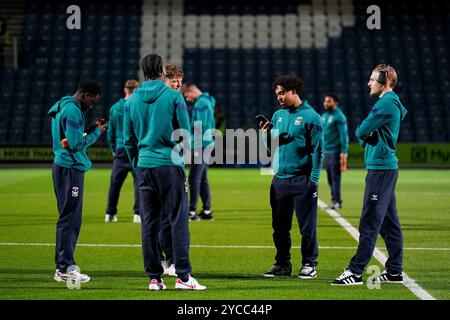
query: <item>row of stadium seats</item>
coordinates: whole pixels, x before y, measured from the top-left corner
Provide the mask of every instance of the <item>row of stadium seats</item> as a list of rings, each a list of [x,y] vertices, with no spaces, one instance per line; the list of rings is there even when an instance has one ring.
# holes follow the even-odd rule
[[[16,144],[42,141],[48,143],[50,139],[50,122],[46,114],[48,108],[62,96],[73,94],[79,80],[89,78],[97,80],[103,86],[103,93],[99,105],[88,118],[107,115],[109,111],[109,107],[123,95],[123,84],[128,79],[137,77],[139,55],[141,6],[140,1],[130,0],[127,4],[102,2],[93,4],[87,1],[81,2],[82,20],[82,30],[68,30],[66,24],[67,16],[66,9],[69,4],[52,1],[40,4],[30,3],[27,9],[22,36],[21,68],[17,70],[7,69],[2,70],[0,79],[2,89],[1,104],[9,107],[0,112],[1,121],[0,140]],[[103,135],[102,142],[106,142]]]
[[[417,20],[408,18],[408,14],[400,14],[400,22],[395,17],[402,9],[405,3],[389,4],[382,8],[386,18],[382,30],[370,31],[365,26],[367,15],[365,11],[367,4],[363,2],[355,6],[356,14],[356,26],[352,28],[344,27],[340,38],[330,38],[326,48],[271,48],[247,47],[218,49],[214,45],[210,48],[206,49],[199,45],[195,48],[185,49],[183,58],[186,78],[200,84],[203,89],[210,91],[227,107],[228,122],[231,127],[244,125],[252,123],[255,112],[273,112],[277,105],[271,90],[271,82],[277,75],[288,72],[298,73],[305,81],[305,96],[321,113],[322,97],[328,91],[337,91],[349,119],[349,127],[352,132],[365,115],[373,102],[368,96],[366,84],[372,68],[379,63],[389,63],[398,70],[399,82],[396,90],[410,112],[404,123],[401,140],[406,142],[419,141],[444,141],[448,138],[449,118],[448,109],[442,106],[450,98],[448,83],[448,37],[449,17],[445,15],[445,10],[433,10],[433,4],[418,13]],[[214,11],[208,12],[203,8],[202,13],[214,14]]]
[[[45,115],[50,105],[63,95],[72,94],[79,79],[93,78],[101,83],[104,91],[99,106],[91,117],[107,114],[109,107],[121,96],[124,80],[136,78],[140,58],[152,51],[162,55],[166,61],[183,64],[185,80],[197,83],[201,89],[214,95],[225,114],[229,128],[254,126],[254,114],[263,113],[269,116],[278,108],[271,85],[274,78],[283,73],[293,72],[301,76],[305,83],[304,97],[321,113],[323,95],[330,91],[336,92],[349,121],[350,137],[354,141],[354,131],[375,101],[369,97],[366,84],[372,68],[379,63],[389,63],[398,70],[399,82],[396,89],[409,112],[402,126],[400,142],[449,141],[450,113],[446,104],[450,99],[449,61],[450,25],[449,4],[436,0],[410,9],[405,0],[393,2],[379,2],[383,13],[382,30],[368,30],[366,25],[368,1],[329,0],[293,1],[280,0],[274,5],[268,6],[253,0],[243,1],[167,0],[133,1],[126,3],[82,3],[83,30],[67,30],[65,23],[67,5],[56,2],[29,4],[23,29],[21,66],[19,70],[4,69],[0,71],[0,104],[6,107],[0,109],[0,140],[10,143],[49,142],[49,122]],[[305,40],[305,34],[322,36],[320,42]],[[263,39],[259,45],[254,42],[243,44],[253,36]],[[339,31],[334,34],[330,33],[329,26],[337,23]],[[272,35],[281,35],[280,42],[272,42]],[[218,30],[226,35],[225,39],[215,37]],[[238,42],[230,38],[229,34],[238,35]],[[290,27],[293,31],[292,39],[287,31]],[[288,45],[291,41],[296,42],[294,46]]]

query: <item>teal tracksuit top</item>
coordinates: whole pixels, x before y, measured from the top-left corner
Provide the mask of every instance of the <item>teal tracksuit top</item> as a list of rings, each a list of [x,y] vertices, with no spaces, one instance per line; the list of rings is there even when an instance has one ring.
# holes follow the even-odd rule
[[[191,144],[192,148],[198,148],[201,143],[202,149],[213,143],[213,133],[211,129],[215,129],[215,120],[214,115],[215,99],[206,92],[203,92],[197,99],[194,104],[192,111],[192,120],[191,125],[192,129]],[[198,136],[194,136],[194,124],[197,122],[201,122],[202,126],[202,137]]]
[[[152,168],[164,166],[184,166],[184,159],[180,153],[173,150],[179,142],[172,139],[172,134],[175,129],[184,129],[188,145],[190,140],[190,127],[188,111],[184,99],[180,93],[166,86],[162,80],[153,80],[151,81],[146,81],[138,88],[133,93],[125,102],[124,113],[123,131],[124,137],[124,145],[133,167]]]
[[[387,170],[398,169],[398,160],[396,156],[396,146],[400,128],[400,123],[408,111],[401,103],[397,94],[391,91],[386,93],[376,101],[369,115],[362,122],[356,131],[356,136],[359,142],[365,149],[364,159],[367,169],[376,170]],[[375,145],[369,144],[366,140],[372,131],[378,138]]]
[[[100,135],[100,130],[97,128],[87,135],[84,133],[85,119],[85,115],[79,102],[71,96],[65,96],[53,105],[47,114],[52,118],[51,131],[52,129],[52,142],[53,152],[55,156],[54,163],[65,168],[72,168],[82,172],[88,171],[93,166],[87,155],[86,149],[96,141]],[[68,148],[61,147],[61,139],[67,138],[68,144]]]
[[[341,153],[342,154],[348,154],[349,137],[348,134],[347,120],[345,115],[339,107],[337,107],[332,111],[327,111],[322,114],[322,119],[324,127],[324,153],[327,154]]]
[[[112,106],[110,110],[109,120],[107,133],[108,143],[113,153],[119,148],[124,148],[123,137],[123,127],[124,109],[124,105],[126,101],[124,98],[122,98]]]
[[[279,137],[278,160],[278,164],[274,163],[275,176],[282,179],[292,177],[303,174],[309,175],[310,179],[313,183],[318,184],[323,160],[323,126],[321,117],[309,104],[305,99],[299,107],[282,109],[275,112],[272,118],[272,122],[274,126],[271,132],[272,138],[275,138],[277,134],[275,129],[277,129]]]

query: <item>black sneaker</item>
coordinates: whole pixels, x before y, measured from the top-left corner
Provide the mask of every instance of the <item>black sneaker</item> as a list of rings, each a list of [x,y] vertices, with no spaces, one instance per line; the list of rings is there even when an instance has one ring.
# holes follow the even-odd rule
[[[350,269],[345,269],[345,271],[337,278],[330,284],[333,285],[361,285],[363,284],[362,277],[361,275],[357,275],[353,273]]]
[[[194,211],[190,211],[189,216],[189,220],[192,221],[200,221],[201,219]]]
[[[373,280],[373,282],[395,283],[403,283],[403,276],[400,272],[400,274],[389,274],[385,269],[380,275]]]
[[[315,267],[308,265],[310,264],[304,264],[299,272],[299,273],[298,277],[302,279],[312,279],[317,277],[317,272],[315,268]]]
[[[339,210],[342,209],[342,204],[340,203],[336,203],[338,202],[334,203],[333,204],[331,207],[331,209],[335,210]]]
[[[199,215],[198,213],[198,217],[202,220],[213,220],[214,218],[212,212],[213,211],[209,211],[209,213],[206,213],[204,209]]]
[[[270,270],[263,274],[265,278],[266,277],[270,277],[287,276],[291,276],[292,270],[292,266],[290,265],[281,266],[276,264],[273,264]]]

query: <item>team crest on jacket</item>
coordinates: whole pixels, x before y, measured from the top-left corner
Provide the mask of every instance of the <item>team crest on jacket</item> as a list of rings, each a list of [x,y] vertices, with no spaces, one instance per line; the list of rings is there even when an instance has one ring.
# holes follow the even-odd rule
[[[295,125],[301,125],[303,118],[304,117],[297,117],[295,120]]]

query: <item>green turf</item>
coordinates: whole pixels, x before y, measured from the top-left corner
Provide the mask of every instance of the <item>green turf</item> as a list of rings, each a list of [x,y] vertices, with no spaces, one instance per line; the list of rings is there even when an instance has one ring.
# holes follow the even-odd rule
[[[272,240],[271,216],[268,196],[271,177],[260,175],[258,170],[242,169],[210,169],[209,173],[212,192],[215,221],[190,222],[191,245],[271,246],[268,248],[191,248],[193,275],[210,288],[204,292],[181,292],[173,290],[174,278],[165,278],[169,289],[165,292],[148,292],[144,273],[140,247],[78,247],[75,256],[81,269],[94,279],[79,290],[68,290],[65,285],[52,281],[54,246],[12,246],[0,245],[0,299],[241,299],[416,299],[415,295],[402,285],[386,284],[379,290],[370,290],[366,286],[339,288],[330,286],[330,281],[340,273],[354,253],[354,249],[335,249],[323,248],[319,250],[318,279],[307,281],[294,277],[282,279],[265,279],[260,276],[273,262],[274,252]],[[441,170],[401,170],[397,190],[398,207],[405,238],[404,266],[406,272],[437,299],[450,299],[450,223],[449,218],[450,172]],[[57,212],[49,169],[1,169],[0,174],[0,243],[54,243]],[[83,223],[79,244],[140,244],[140,226],[132,223],[132,186],[129,178],[124,186],[119,205],[119,223],[107,224],[103,223],[110,169],[94,169],[86,174]],[[340,213],[356,227],[361,210],[365,170],[350,170],[343,176],[343,190],[344,208]],[[355,247],[357,243],[349,234],[324,212],[320,211],[318,221],[319,247]],[[324,172],[320,187],[320,198],[329,202],[329,193]],[[295,275],[300,265],[300,253],[298,248],[293,248],[292,257]],[[298,247],[300,240],[297,225],[294,221],[292,234],[294,246]],[[409,248],[447,248],[447,250],[431,251],[409,249]],[[378,246],[383,249],[384,243],[380,239]],[[370,264],[380,265],[373,258]]]

